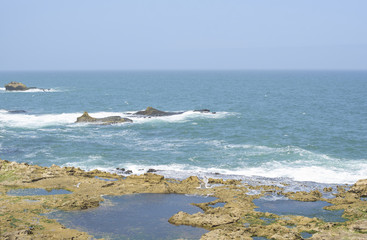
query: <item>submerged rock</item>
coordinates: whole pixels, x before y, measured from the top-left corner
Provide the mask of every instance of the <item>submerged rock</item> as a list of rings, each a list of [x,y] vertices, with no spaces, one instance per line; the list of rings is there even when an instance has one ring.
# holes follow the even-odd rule
[[[29,89],[26,85],[22,84],[24,83],[16,82],[13,81],[5,85],[5,89],[8,91],[22,91],[29,90]]]
[[[78,123],[81,122],[92,122],[106,124],[111,124],[129,122],[133,122],[132,120],[127,118],[123,118],[119,116],[111,116],[103,118],[94,118],[89,115],[88,112],[84,112],[84,113],[82,116],[78,117],[76,122]]]
[[[146,116],[155,117],[165,116],[169,116],[181,114],[184,112],[167,112],[156,109],[151,107],[147,107],[146,110],[136,112],[134,115]]]
[[[24,110],[9,110],[8,113],[13,114],[19,114],[26,113],[26,111]]]

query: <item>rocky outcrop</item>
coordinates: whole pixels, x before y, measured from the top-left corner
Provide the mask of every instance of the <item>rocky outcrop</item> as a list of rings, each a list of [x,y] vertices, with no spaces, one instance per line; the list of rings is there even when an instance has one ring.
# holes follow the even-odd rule
[[[152,117],[169,116],[181,114],[184,112],[169,112],[161,111],[157,109],[151,107],[147,107],[146,110],[136,112],[134,115],[141,116]]]
[[[26,86],[27,85],[22,84],[24,83],[16,82],[13,81],[5,85],[5,89],[8,91],[23,91],[31,89]]]
[[[76,122],[78,123],[83,122],[93,123],[112,124],[130,122],[132,122],[132,120],[127,118],[123,118],[119,116],[111,116],[103,118],[94,118],[89,115],[88,112],[84,112],[84,113],[82,116],[78,117]]]
[[[357,181],[352,187],[349,191],[349,192],[356,193],[361,196],[363,197],[367,197],[367,179],[364,179]]]
[[[152,107],[147,107],[146,110],[136,112],[136,113],[132,114],[136,116],[150,117],[154,117],[169,116],[176,115],[184,113],[185,112],[167,112],[156,109]],[[205,113],[210,113],[214,114],[217,112],[212,112],[208,109],[200,109],[198,110],[194,110],[194,112]]]

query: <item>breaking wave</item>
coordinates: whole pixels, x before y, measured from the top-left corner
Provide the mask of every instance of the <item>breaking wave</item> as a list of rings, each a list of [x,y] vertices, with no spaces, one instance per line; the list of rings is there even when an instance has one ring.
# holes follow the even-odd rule
[[[34,88],[29,89],[24,91],[6,91],[6,89],[4,88],[0,88],[0,91],[3,91],[9,93],[33,93],[50,92],[61,92],[61,90],[57,89],[50,88],[50,89]]]
[[[151,165],[141,165],[130,163],[115,165],[118,167],[132,170],[134,174],[144,174],[150,169],[156,169],[158,174],[163,175],[168,178],[183,179],[190,176],[207,177],[227,179],[245,179],[250,178],[269,182],[263,184],[268,184],[274,180],[284,182],[295,181],[320,183],[329,184],[354,184],[357,180],[365,178],[367,174],[367,164],[365,159],[357,161],[353,161],[356,167],[360,170],[333,167],[307,166],[303,167],[295,166],[291,164],[275,164],[272,166],[271,162],[267,165],[256,167],[247,167],[232,169],[227,169],[212,167],[208,168],[185,164]],[[84,162],[70,162],[64,165],[67,166],[71,166],[80,167],[86,170],[98,169],[111,172],[116,172],[115,168],[108,167],[96,164],[90,164],[92,159],[88,159]]]
[[[51,126],[70,125],[76,122],[77,118],[81,116],[84,112],[71,113],[49,114],[39,114],[39,115],[27,113],[21,113],[13,114],[6,110],[2,109],[0,112],[0,122],[6,126],[12,127],[31,128],[39,128]],[[130,118],[136,123],[141,124],[155,122],[166,122],[171,123],[193,121],[199,119],[213,119],[224,118],[228,116],[233,115],[233,113],[223,112],[219,112],[215,114],[204,113],[200,113],[192,111],[188,111],[178,115],[159,117],[140,117],[134,116],[128,112],[99,112],[89,113],[91,117],[100,118],[111,116],[119,116],[123,117]],[[86,124],[76,124],[76,126],[82,126]]]

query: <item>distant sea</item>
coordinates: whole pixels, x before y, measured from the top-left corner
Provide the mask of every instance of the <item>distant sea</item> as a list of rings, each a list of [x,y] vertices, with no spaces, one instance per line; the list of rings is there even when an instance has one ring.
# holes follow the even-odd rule
[[[86,170],[99,169],[115,172],[117,168],[129,169],[140,175],[152,167],[165,176],[181,179],[191,175],[226,178],[238,178],[254,180],[307,181],[319,183],[352,183],[359,179],[367,178],[367,72],[356,71],[127,71],[123,72],[0,72],[0,158],[44,166],[58,165],[79,167]],[[134,122],[111,125],[81,124],[74,122],[87,110],[92,117],[119,116],[131,118]],[[167,117],[137,118],[129,115],[149,106],[165,111],[186,113]],[[23,92],[6,92],[4,85],[13,80],[47,90],[34,89]],[[209,109],[217,114],[197,113],[195,109]],[[15,110],[24,110],[19,113],[9,113]]]

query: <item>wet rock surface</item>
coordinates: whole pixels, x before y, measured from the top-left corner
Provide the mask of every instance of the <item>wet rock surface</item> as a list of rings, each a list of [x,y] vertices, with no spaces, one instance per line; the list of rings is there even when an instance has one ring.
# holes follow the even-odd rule
[[[162,176],[152,173],[124,176],[96,170],[87,172],[75,167],[59,167],[55,165],[48,167],[44,167],[0,160],[0,239],[88,239],[92,237],[87,233],[65,227],[55,220],[48,219],[44,214],[56,210],[78,211],[98,207],[103,200],[103,195],[115,196],[139,193],[183,194],[213,196],[216,200],[208,200],[208,202],[195,204],[203,212],[191,213],[180,211],[170,217],[169,222],[176,225],[183,225],[199,227],[210,231],[203,235],[201,239],[252,239],[252,237],[264,237],[268,239],[302,239],[301,233],[306,232],[314,234],[308,239],[366,239],[367,229],[367,201],[362,201],[360,197],[365,195],[366,181],[360,181],[348,191],[340,189],[335,198],[325,199],[317,192],[285,193],[282,187],[270,185],[262,185],[252,186],[239,180],[203,179],[193,176],[181,181],[176,179],[167,179]],[[294,215],[281,216],[272,213],[255,211],[256,206],[253,200],[263,198],[269,194],[285,196],[303,201],[325,201],[331,204],[323,209],[332,210],[344,210],[343,218],[348,220],[345,222],[326,222],[319,218]],[[37,196],[11,196],[6,193],[10,190],[19,188],[63,189],[73,193],[68,194]],[[217,184],[208,188],[203,182]],[[104,181],[99,178],[117,179],[113,181]],[[225,204],[217,207],[213,207],[220,202]]]

